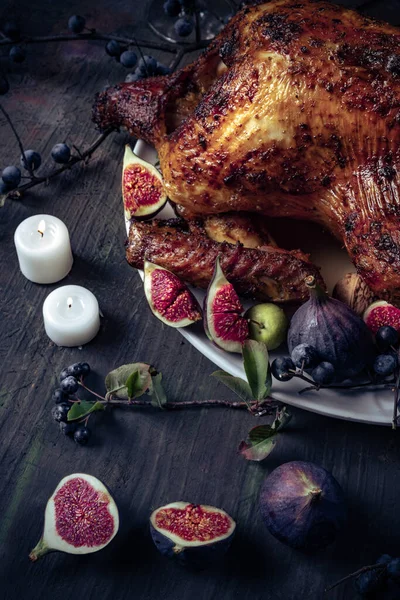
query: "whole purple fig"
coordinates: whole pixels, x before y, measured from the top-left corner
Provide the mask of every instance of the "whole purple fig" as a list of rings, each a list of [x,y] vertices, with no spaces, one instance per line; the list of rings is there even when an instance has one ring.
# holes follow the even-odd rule
[[[261,514],[268,529],[278,540],[293,548],[305,550],[315,550],[325,547],[334,541],[337,533],[347,520],[347,509],[342,489],[334,477],[327,471],[321,467],[309,462],[293,461],[282,465],[275,469],[265,480],[261,488],[260,501]]]

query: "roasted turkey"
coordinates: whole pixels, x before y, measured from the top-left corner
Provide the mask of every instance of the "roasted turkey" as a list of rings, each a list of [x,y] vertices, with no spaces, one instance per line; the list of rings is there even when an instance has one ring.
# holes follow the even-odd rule
[[[250,217],[240,215],[225,215],[185,220],[181,219],[172,219],[166,220],[156,219],[150,222],[132,221],[126,253],[128,262],[136,268],[142,269],[146,259],[170,270],[183,280],[201,288],[206,288],[212,277],[215,263],[218,256],[224,273],[239,294],[280,303],[304,301],[309,298],[309,291],[304,281],[307,276],[314,275],[319,282],[323,284],[318,270],[301,251],[289,251],[277,248],[267,232]]]
[[[400,32],[396,27],[372,20],[345,8],[318,1],[275,0],[243,8],[196,62],[171,75],[113,87],[98,95],[94,109],[94,119],[100,128],[125,126],[132,135],[142,138],[156,147],[169,196],[186,218],[235,211],[255,212],[268,217],[285,216],[318,222],[329,229],[342,241],[360,274],[374,291],[400,293]]]

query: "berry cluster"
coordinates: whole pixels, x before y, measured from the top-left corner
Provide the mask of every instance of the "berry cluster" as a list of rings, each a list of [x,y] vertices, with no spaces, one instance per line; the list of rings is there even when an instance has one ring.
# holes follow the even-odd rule
[[[137,81],[153,76],[165,75],[170,73],[171,69],[156,60],[156,59],[149,55],[144,55],[138,60],[137,67],[134,72],[128,74],[125,79],[125,82],[129,83],[132,82]]]
[[[375,334],[375,339],[378,350],[380,352],[377,356],[374,362],[373,369],[376,374],[381,377],[386,377],[392,375],[398,367],[398,354],[399,336],[397,331],[392,326],[381,326]]]
[[[60,386],[53,391],[53,398],[56,404],[52,409],[52,416],[55,421],[59,423],[60,429],[65,435],[72,436],[75,442],[81,445],[86,445],[90,438],[91,432],[86,423],[87,419],[83,422],[67,422],[67,415],[74,401],[75,395],[79,387],[79,380],[81,380],[90,373],[90,367],[88,363],[75,363],[62,370],[60,377]]]
[[[377,562],[375,567],[360,574],[354,581],[355,589],[362,597],[373,598],[384,600],[386,592],[394,591],[395,595],[393,597],[400,598],[400,558],[393,558],[389,555],[385,554],[380,557]]]
[[[195,10],[195,0],[166,0],[163,6],[165,14],[170,17],[174,18],[178,17],[174,25],[175,33],[180,37],[187,37],[192,33],[194,28],[193,13]]]
[[[299,369],[301,373],[306,369],[311,371],[311,375],[316,385],[320,386],[324,385],[328,385],[334,381],[335,377],[335,367],[329,362],[325,361],[321,361],[318,353],[315,348],[307,344],[300,344],[293,349],[291,357],[280,357],[274,360],[271,366],[272,375],[278,380],[283,382],[292,379],[296,374],[296,369]]]
[[[1,173],[0,190],[0,194],[5,194],[17,188],[21,182],[22,176],[21,169],[13,165],[5,167]],[[31,149],[25,151],[23,155],[20,158],[20,164],[22,168],[32,173],[38,169],[41,165],[42,159],[40,153]],[[51,156],[54,161],[59,164],[66,164],[70,161],[71,153],[70,148],[64,143],[58,143],[53,148],[51,152]]]

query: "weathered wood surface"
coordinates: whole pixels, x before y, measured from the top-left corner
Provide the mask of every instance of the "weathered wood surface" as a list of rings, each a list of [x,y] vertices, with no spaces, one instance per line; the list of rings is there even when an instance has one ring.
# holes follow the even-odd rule
[[[8,599],[109,598],[147,600],[224,600],[233,599],[294,600],[322,598],[324,586],[363,565],[372,563],[382,551],[399,555],[399,527],[400,453],[399,434],[385,428],[343,422],[295,410],[293,423],[268,461],[261,465],[246,463],[236,452],[237,445],[255,421],[250,415],[232,410],[207,409],[170,413],[119,410],[96,418],[93,444],[83,449],[61,435],[50,415],[52,390],[61,367],[78,360],[88,360],[96,372],[91,381],[101,389],[106,372],[119,364],[137,360],[150,362],[163,372],[169,395],[175,399],[231,398],[229,393],[209,377],[215,367],[182,339],[178,333],[163,326],[149,314],[138,275],[124,262],[124,226],[121,218],[120,173],[125,135],[111,136],[89,164],[36,189],[20,202],[9,202],[0,213],[0,300],[1,322],[0,355],[0,597]],[[51,166],[50,151],[54,144],[63,140],[83,147],[91,143],[96,134],[89,118],[94,93],[105,85],[122,80],[127,71],[103,53],[102,43],[79,43],[33,46],[24,65],[10,67],[2,57],[2,65],[8,72],[13,91],[1,100],[12,116],[26,147],[41,151],[45,164],[43,170]],[[35,286],[19,273],[13,242],[14,229],[24,218],[39,212],[52,213],[64,220],[70,230],[76,263],[65,282],[84,285],[97,294],[104,316],[100,335],[82,350],[56,348],[44,334],[40,309],[46,296],[55,286]],[[335,545],[311,558],[286,548],[264,531],[257,509],[258,490],[263,477],[280,463],[295,459],[315,461],[333,472],[348,495],[351,513],[349,526]],[[81,558],[53,553],[37,564],[29,564],[28,553],[40,536],[45,502],[62,476],[79,471],[95,474],[109,486],[121,510],[122,522],[117,540],[99,554]],[[186,572],[156,553],[149,536],[147,522],[151,509],[178,498],[225,507],[239,521],[238,536],[226,560],[205,573]],[[23,1],[2,3],[2,18],[19,12],[26,32],[41,35],[63,31],[69,15],[83,13],[98,30],[130,33],[133,24],[143,37],[145,3],[122,1]],[[3,119],[0,123],[0,165],[14,164],[19,159],[18,147]],[[369,2],[364,12],[395,22],[400,19],[398,2]],[[354,598],[351,583],[325,597],[335,600]]]

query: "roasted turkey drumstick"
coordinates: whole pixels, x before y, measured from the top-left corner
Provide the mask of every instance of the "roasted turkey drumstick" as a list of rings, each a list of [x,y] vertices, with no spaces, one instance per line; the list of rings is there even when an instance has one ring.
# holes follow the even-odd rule
[[[183,280],[202,288],[206,288],[211,279],[217,256],[220,255],[221,265],[228,280],[232,283],[239,294],[265,300],[280,302],[303,301],[310,296],[303,280],[309,275],[315,275],[322,284],[321,279],[317,268],[309,262],[307,256],[299,251],[288,251],[264,245],[260,239],[261,246],[248,248],[239,243],[235,244],[215,241],[209,237],[211,231],[215,236],[218,225],[215,221],[212,227],[199,218],[187,221],[180,219],[160,220],[156,219],[151,222],[131,221],[129,239],[126,253],[128,262],[136,268],[143,268],[144,258],[170,270]],[[249,239],[245,234],[241,241],[254,243],[254,231]],[[221,232],[220,240],[223,235],[223,223],[221,223]]]
[[[170,198],[183,208],[181,214],[188,216],[249,210],[271,216],[289,216],[318,222],[329,228],[345,245],[360,274],[377,293],[400,290],[400,29],[362,16],[353,11],[324,2],[274,0],[242,9],[196,62],[169,76],[116,86],[98,95],[93,117],[101,129],[110,125],[127,127],[130,132],[154,144],[159,152],[161,167]]]

